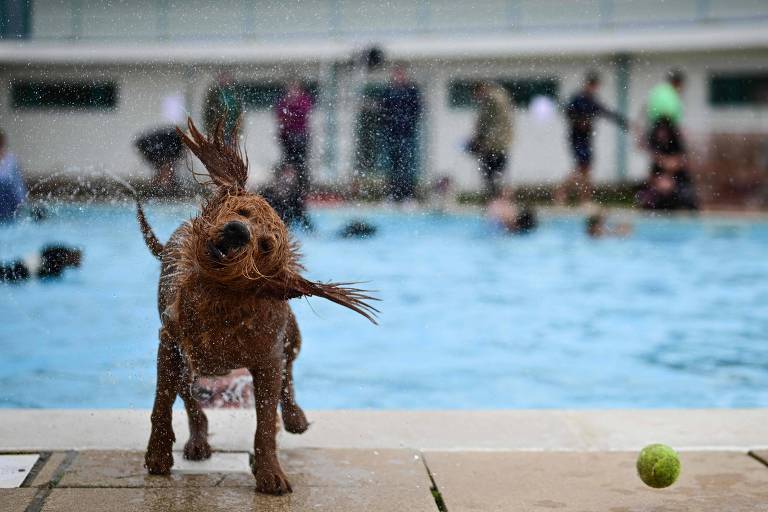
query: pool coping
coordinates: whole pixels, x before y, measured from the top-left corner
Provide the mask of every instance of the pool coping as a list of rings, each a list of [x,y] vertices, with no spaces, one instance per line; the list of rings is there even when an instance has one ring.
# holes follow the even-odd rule
[[[385,410],[335,410],[307,411],[312,427],[301,437],[280,432],[279,443],[283,448],[349,448],[360,449],[391,448],[427,451],[632,451],[654,442],[663,442],[683,451],[742,451],[768,449],[768,408],[751,409],[542,410],[494,410],[490,411],[434,410],[393,411]],[[94,409],[0,409],[0,452],[13,452],[72,450],[143,450],[149,434],[150,410]],[[208,409],[213,449],[224,451],[245,451],[251,449],[255,424],[255,411],[240,409]],[[181,449],[187,437],[186,415],[178,409],[174,414],[174,428],[177,433],[176,449]]]

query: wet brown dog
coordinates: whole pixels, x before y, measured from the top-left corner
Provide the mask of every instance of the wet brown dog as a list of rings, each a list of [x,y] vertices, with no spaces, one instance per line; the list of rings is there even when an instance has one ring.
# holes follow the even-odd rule
[[[185,459],[202,460],[211,456],[206,416],[194,396],[194,385],[197,376],[222,375],[236,368],[248,368],[253,377],[257,417],[253,470],[257,491],[273,494],[290,493],[291,487],[277,459],[275,438],[277,407],[279,403],[285,428],[290,433],[303,433],[308,427],[307,418],[293,397],[292,364],[300,349],[301,338],[296,321],[287,301],[300,296],[320,296],[345,306],[373,321],[376,310],[365,301],[374,299],[358,289],[339,284],[323,284],[309,281],[301,277],[298,251],[282,221],[264,199],[246,191],[247,165],[238,148],[225,144],[222,124],[213,137],[205,138],[189,120],[189,134],[179,131],[183,141],[205,166],[217,190],[204,205],[200,214],[177,229],[164,246],[157,240],[139,204],[137,215],[145,241],[154,255],[162,260],[158,304],[162,323],[157,363],[157,388],[151,419],[152,427],[144,463],[150,474],[169,475],[173,463],[172,448],[175,438],[172,428],[172,406],[178,393],[182,398],[188,415],[190,437],[184,448]]]

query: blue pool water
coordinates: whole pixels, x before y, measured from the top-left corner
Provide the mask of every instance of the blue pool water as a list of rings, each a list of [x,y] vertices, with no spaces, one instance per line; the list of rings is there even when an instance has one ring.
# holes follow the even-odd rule
[[[630,239],[587,240],[579,218],[544,218],[540,230],[527,237],[508,237],[494,232],[479,216],[411,214],[377,211],[324,210],[312,212],[320,230],[313,235],[301,235],[309,273],[314,279],[367,280],[383,300],[379,327],[346,310],[321,300],[293,301],[306,343],[296,366],[298,400],[307,408],[459,408],[768,407],[768,223],[732,220],[640,219]],[[154,304],[159,266],[142,243],[130,205],[58,206],[48,222],[0,226],[0,260],[20,256],[55,240],[84,247],[84,266],[59,281],[0,286],[0,407],[150,407],[154,384],[154,361],[158,320]],[[195,210],[192,206],[148,206],[148,215],[162,239]],[[333,233],[347,221],[361,216],[378,225],[380,234],[369,240],[338,240]]]

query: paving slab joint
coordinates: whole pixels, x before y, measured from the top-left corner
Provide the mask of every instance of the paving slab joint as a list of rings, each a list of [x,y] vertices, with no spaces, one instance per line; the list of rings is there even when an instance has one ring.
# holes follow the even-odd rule
[[[21,487],[30,487],[42,469],[48,462],[53,452],[47,451],[38,453],[39,457],[29,472],[24,481],[21,485]]]
[[[25,512],[40,512],[52,490],[58,483],[64,475],[67,470],[77,457],[78,453],[77,451],[72,450],[67,452],[66,456],[53,474],[49,483],[39,489],[25,510]]]

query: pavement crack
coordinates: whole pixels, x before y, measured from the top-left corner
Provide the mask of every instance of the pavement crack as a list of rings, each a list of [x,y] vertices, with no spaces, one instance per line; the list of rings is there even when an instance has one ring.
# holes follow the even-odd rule
[[[752,458],[756,460],[760,463],[768,467],[768,461],[765,457],[758,453],[752,450],[748,451],[748,455]]]
[[[430,480],[431,484],[430,490],[436,506],[439,512],[448,512],[447,507],[440,491],[437,485],[433,475],[428,465],[425,457],[423,453],[419,452],[420,459],[424,465],[425,469]]]

